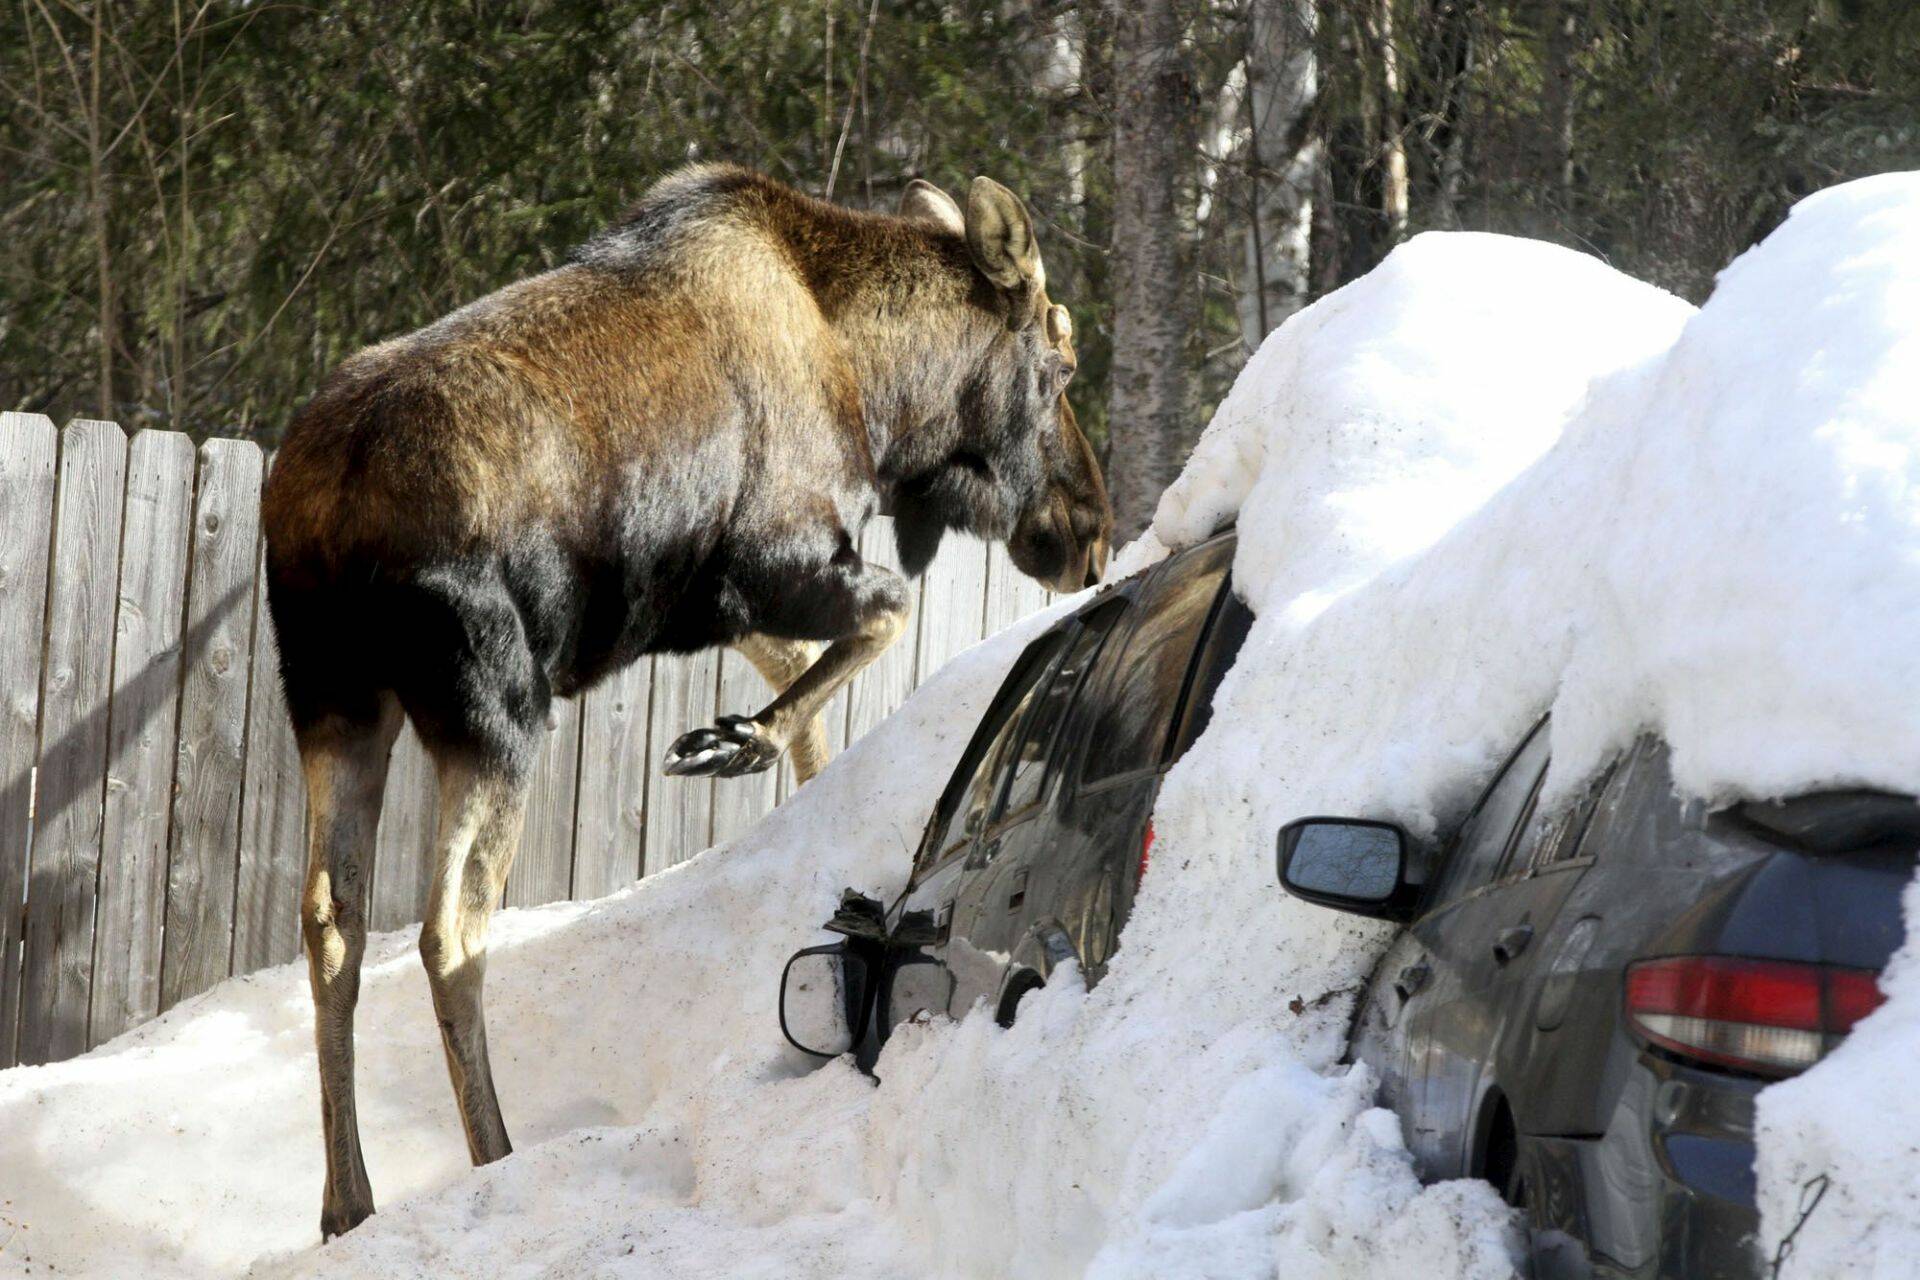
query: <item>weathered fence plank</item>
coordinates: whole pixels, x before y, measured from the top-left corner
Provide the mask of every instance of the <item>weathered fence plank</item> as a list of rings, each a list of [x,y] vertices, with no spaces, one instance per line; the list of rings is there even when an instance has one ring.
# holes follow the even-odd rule
[[[714,792],[711,843],[718,844],[746,831],[774,807],[778,800],[779,772],[777,767],[761,773],[716,781]],[[753,715],[774,697],[769,686],[749,661],[730,648],[719,655],[719,688],[715,714]]]
[[[951,657],[982,639],[987,581],[987,543],[970,535],[949,534],[943,543],[942,552],[927,571],[922,584],[921,622],[917,632],[916,685],[930,679]]]
[[[570,888],[575,818],[576,789],[581,741],[580,702],[572,698],[553,700],[549,728],[541,759],[532,778],[523,833],[505,892],[506,905],[530,906],[568,898]]]
[[[124,433],[115,423],[79,420],[61,432],[47,647],[41,699],[40,759],[28,893],[18,1054],[22,1063],[44,1063],[85,1051],[92,975],[96,892],[101,849],[115,609],[128,446]]]
[[[201,446],[193,515],[181,697],[166,878],[165,932],[161,967],[160,1008],[164,1009],[228,976],[231,955],[251,650],[254,632],[254,586],[258,546],[262,455],[252,442],[214,439]]]
[[[992,635],[1018,620],[1048,605],[1052,598],[1047,590],[1014,567],[1003,543],[989,544],[986,595],[986,616],[984,634]]]
[[[0,563],[0,1069],[14,1064],[22,975],[20,956],[34,777],[38,754],[38,731],[58,439],[51,421],[42,415],[0,414]]]
[[[434,872],[430,852],[438,818],[438,793],[434,765],[410,724],[402,730],[392,753],[378,832],[372,878],[368,923],[375,930],[391,930],[419,921],[424,916]]]
[[[644,659],[615,674],[582,697],[582,729],[571,897],[596,898],[623,887],[640,877],[646,827],[646,779],[654,767],[654,754],[647,740],[652,664]]]
[[[875,661],[856,675],[848,686],[847,717],[843,741],[851,744],[895,711],[915,686],[916,633],[921,620],[919,583],[910,583],[913,611],[900,638]],[[875,517],[862,532],[859,549],[864,560],[899,571],[899,564],[891,518]]]
[[[646,771],[647,837],[643,872],[647,875],[687,859],[710,845],[715,784],[711,779],[667,776],[658,765],[668,745],[686,731],[711,724],[715,716],[719,660],[717,652],[709,651],[690,656],[657,656],[653,662],[653,692],[650,719],[651,755]]]
[[[242,799],[231,972],[237,974],[295,959],[300,950],[298,897],[305,880],[305,786],[279,679],[277,646],[267,608],[262,549],[255,573],[255,623],[247,714],[246,763]]]
[[[158,1012],[167,844],[181,680],[181,642],[195,457],[192,439],[179,432],[141,431],[129,447],[119,593],[115,624],[112,701],[109,713],[109,755],[95,934],[93,988],[89,1020],[89,1043],[98,1044]]]

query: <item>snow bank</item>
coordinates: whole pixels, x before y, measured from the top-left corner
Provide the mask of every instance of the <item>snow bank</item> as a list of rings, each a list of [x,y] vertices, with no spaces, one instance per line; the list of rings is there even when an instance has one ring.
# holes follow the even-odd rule
[[[888,722],[746,837],[603,902],[502,915],[488,993],[496,1069],[517,1155],[467,1174],[422,981],[403,934],[376,944],[360,1018],[362,1114],[380,1215],[326,1250],[280,1255],[312,1239],[321,1176],[304,979],[291,969],[233,982],[77,1063],[0,1074],[0,1218],[0,1269],[31,1250],[65,1274],[439,1275],[1196,1277],[1505,1275],[1511,1225],[1484,1183],[1421,1187],[1365,1072],[1338,1066],[1350,1005],[1386,931],[1288,898],[1272,883],[1272,833],[1304,811],[1370,812],[1428,831],[1454,820],[1535,715],[1555,708],[1553,786],[1570,786],[1642,729],[1668,736],[1682,787],[1715,798],[1844,782],[1919,787],[1920,464],[1913,418],[1920,179],[1896,176],[1827,192],[1731,270],[1701,313],[1567,250],[1488,236],[1425,236],[1285,325],[1251,362],[1144,538],[1120,558],[1134,568],[1239,514],[1238,584],[1258,618],[1207,734],[1168,778],[1151,872],[1107,979],[1092,993],[1060,974],[1005,1032],[984,1016],[902,1030],[881,1059],[876,1089],[839,1063],[811,1071],[780,1045],[773,1010],[779,960],[815,934],[842,885],[897,892],[916,831],[982,706],[1038,619],[964,654]],[[1907,958],[1888,981],[1893,999],[1828,1064],[1764,1095],[1762,1195],[1774,1234],[1811,1169],[1841,1182],[1796,1244],[1812,1275],[1912,1254],[1920,1107],[1886,1082],[1920,1045],[1920,962]]]

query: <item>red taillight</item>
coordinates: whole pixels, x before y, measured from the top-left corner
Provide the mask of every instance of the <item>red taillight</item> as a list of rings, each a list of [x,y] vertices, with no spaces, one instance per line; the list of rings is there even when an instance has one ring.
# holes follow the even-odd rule
[[[1136,885],[1143,880],[1149,863],[1151,851],[1155,838],[1155,830],[1150,819],[1145,830],[1139,857]]]
[[[1636,963],[1627,969],[1626,1004],[1631,1024],[1649,1042],[1698,1060],[1774,1075],[1790,1074],[1813,1064],[1883,1000],[1873,972],[1816,965],[1723,957],[1674,957]]]

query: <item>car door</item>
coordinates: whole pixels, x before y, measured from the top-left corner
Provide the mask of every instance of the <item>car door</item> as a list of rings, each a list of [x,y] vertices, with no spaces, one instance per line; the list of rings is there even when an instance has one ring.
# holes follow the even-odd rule
[[[1519,1064],[1508,1060],[1514,1078],[1502,1079],[1503,1050],[1536,1021],[1533,983],[1568,946],[1592,941],[1577,928],[1566,935],[1556,929],[1561,906],[1592,860],[1575,856],[1599,789],[1591,789],[1569,801],[1542,802],[1548,732],[1543,726],[1535,734],[1527,753],[1539,759],[1539,771],[1512,839],[1490,883],[1462,908],[1446,936],[1461,986],[1447,1012],[1449,1060],[1458,1068],[1430,1099],[1447,1156],[1461,1172],[1476,1172],[1484,1100],[1497,1084],[1511,1095],[1521,1084]],[[1537,1011],[1552,1030],[1551,1010]]]
[[[954,920],[962,895],[975,889],[976,870],[971,859],[1003,782],[1002,762],[1027,713],[1035,689],[1044,684],[1066,646],[1071,626],[1052,630],[1033,642],[1015,665],[976,731],[954,772],[923,835],[910,885],[894,911],[895,956],[889,978],[882,1033],[921,1010],[960,1014],[975,1000],[996,989],[1000,965],[981,962],[963,931],[955,932]]]
[[[1537,726],[1504,766],[1462,828],[1410,933],[1415,945],[1408,950],[1407,1000],[1400,1016],[1409,1019],[1407,1079],[1420,1081],[1411,1101],[1408,1143],[1424,1176],[1437,1179],[1462,1175],[1467,1154],[1467,1125],[1492,1033],[1485,1002],[1477,998],[1488,981],[1495,910],[1488,903],[1546,766],[1547,736],[1543,725]]]
[[[1005,777],[985,833],[971,856],[974,877],[955,912],[977,954],[1006,957],[1000,982],[1003,995],[1010,981],[1044,979],[1061,957],[1081,958],[1110,907],[1100,867],[1060,855],[1064,849],[1054,837],[1053,799],[1057,790],[1062,728],[1096,658],[1127,607],[1126,599],[1112,599],[1087,610],[1071,633],[1063,655],[1037,692],[1017,739],[999,764]]]
[[[1379,962],[1356,1015],[1350,1046],[1351,1059],[1369,1066],[1378,1082],[1378,1102],[1398,1114],[1410,1148],[1414,1141],[1413,1120],[1419,1099],[1424,1061],[1416,1066],[1410,1046],[1411,1011],[1432,973],[1423,944],[1411,929],[1401,930]]]

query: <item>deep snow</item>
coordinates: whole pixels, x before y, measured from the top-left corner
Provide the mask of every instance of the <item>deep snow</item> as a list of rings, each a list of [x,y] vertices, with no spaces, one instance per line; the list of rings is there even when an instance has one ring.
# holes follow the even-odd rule
[[[1849,781],[1920,790],[1920,422],[1920,176],[1895,175],[1824,192],[1731,268],[1700,313],[1574,252],[1496,236],[1427,235],[1287,323],[1251,361],[1143,540],[1118,560],[1134,568],[1240,514],[1236,582],[1258,619],[1207,734],[1171,774],[1157,812],[1154,863],[1108,979],[1091,994],[1062,974],[1003,1032],[986,1016],[904,1030],[881,1057],[877,1089],[839,1062],[814,1071],[781,1044],[772,1009],[781,958],[818,935],[842,885],[897,892],[921,821],[980,710],[1038,618],[964,653],[882,726],[751,833],[602,902],[502,913],[489,974],[490,1041],[516,1156],[468,1174],[410,932],[375,943],[359,1019],[361,1117],[380,1214],[341,1242],[313,1251],[321,1165],[304,975],[293,967],[234,981],[77,1062],[0,1074],[0,1266],[109,1274],[397,1275],[1498,1276],[1509,1271],[1510,1223],[1489,1187],[1469,1181],[1421,1189],[1364,1072],[1338,1067],[1346,1016],[1386,931],[1288,899],[1272,881],[1272,833],[1304,811],[1371,813],[1429,832],[1455,819],[1534,716],[1554,708],[1553,787],[1569,788],[1644,729],[1667,735],[1682,788],[1717,800]],[[1798,1238],[1790,1276],[1912,1267],[1920,1224],[1920,1099],[1898,1085],[1920,1042],[1920,949],[1889,974],[1889,1000],[1828,1063],[1762,1095],[1761,1178],[1768,1235],[1791,1226],[1802,1182],[1825,1170],[1836,1185]]]

